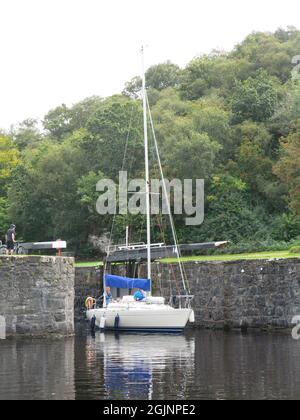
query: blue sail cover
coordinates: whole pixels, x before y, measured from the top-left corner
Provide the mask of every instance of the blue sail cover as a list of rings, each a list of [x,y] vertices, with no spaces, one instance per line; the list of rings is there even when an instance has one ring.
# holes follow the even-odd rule
[[[151,289],[151,280],[139,279],[135,279],[117,276],[111,275],[106,275],[105,278],[105,282],[106,286],[111,287],[123,289],[141,289],[145,291],[150,291]]]

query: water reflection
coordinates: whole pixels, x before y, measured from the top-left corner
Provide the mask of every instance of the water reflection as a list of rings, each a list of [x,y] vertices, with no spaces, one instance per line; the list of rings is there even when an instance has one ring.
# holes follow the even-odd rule
[[[22,399],[29,400],[46,399],[50,400],[67,399],[71,400],[75,398],[74,367],[74,338],[70,338],[65,340],[50,340],[17,341],[13,342],[7,341],[0,342],[0,400],[9,400]]]
[[[220,332],[203,332],[196,335],[196,347],[203,350],[196,352],[194,382],[189,392],[191,396],[198,399],[300,399],[300,342],[293,340],[289,334],[272,334],[256,333],[245,335],[238,333],[225,334]]]
[[[133,400],[138,399],[176,400],[197,399],[300,399],[300,341],[293,340],[290,335],[256,333],[247,335],[242,334],[205,331],[190,331],[185,335],[160,335],[96,334],[93,338],[85,325],[77,331],[75,339],[19,341],[0,341],[0,400],[9,399],[86,399],[90,400],[109,399]]]
[[[300,399],[300,341],[295,341],[289,335],[256,333],[247,335],[207,331],[192,331],[184,336],[175,336],[103,335],[97,334],[94,338],[87,336],[84,347],[85,353],[83,358],[76,358],[76,398],[93,399],[219,399]],[[84,356],[87,364],[82,363]],[[84,366],[85,374],[80,370]]]
[[[171,380],[174,395],[184,397],[187,383],[186,378],[191,375],[194,369],[195,349],[195,337],[186,337],[182,335],[166,335],[104,334],[99,334],[87,337],[86,354],[86,368],[90,375],[98,375],[98,384],[102,378],[103,384],[98,395],[85,393],[77,397],[92,398],[103,397],[107,399],[151,399],[157,397],[157,391],[160,395],[163,389]],[[95,368],[101,360],[99,370],[95,373]]]

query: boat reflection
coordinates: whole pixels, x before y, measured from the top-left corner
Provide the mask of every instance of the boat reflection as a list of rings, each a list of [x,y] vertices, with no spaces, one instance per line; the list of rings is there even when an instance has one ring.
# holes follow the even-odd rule
[[[195,349],[195,342],[193,337],[189,338],[183,335],[156,335],[124,334],[119,335],[98,333],[93,337],[88,337],[89,360],[92,353],[92,346],[95,352],[103,361],[103,374],[105,394],[107,399],[146,399],[161,398],[164,393],[162,389],[167,379],[172,381],[174,387],[178,387],[177,396],[183,398],[186,391],[187,379],[194,369]]]

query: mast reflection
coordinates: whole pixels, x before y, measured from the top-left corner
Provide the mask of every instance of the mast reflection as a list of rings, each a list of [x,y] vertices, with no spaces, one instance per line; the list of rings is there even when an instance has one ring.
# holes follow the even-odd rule
[[[122,334],[118,335],[97,333],[94,337],[88,337],[88,355],[90,362],[92,353],[96,357],[100,357],[103,361],[103,386],[105,390],[105,399],[163,399],[165,395],[165,384],[171,380],[172,386],[178,388],[177,395],[184,397],[187,385],[187,379],[194,369],[195,349],[195,342],[193,337],[188,338],[183,335],[160,335]]]

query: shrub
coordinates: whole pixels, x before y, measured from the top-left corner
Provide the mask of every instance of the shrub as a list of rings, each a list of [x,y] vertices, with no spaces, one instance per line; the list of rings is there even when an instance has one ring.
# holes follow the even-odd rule
[[[292,254],[300,254],[300,246],[294,246],[290,248],[289,252]]]

